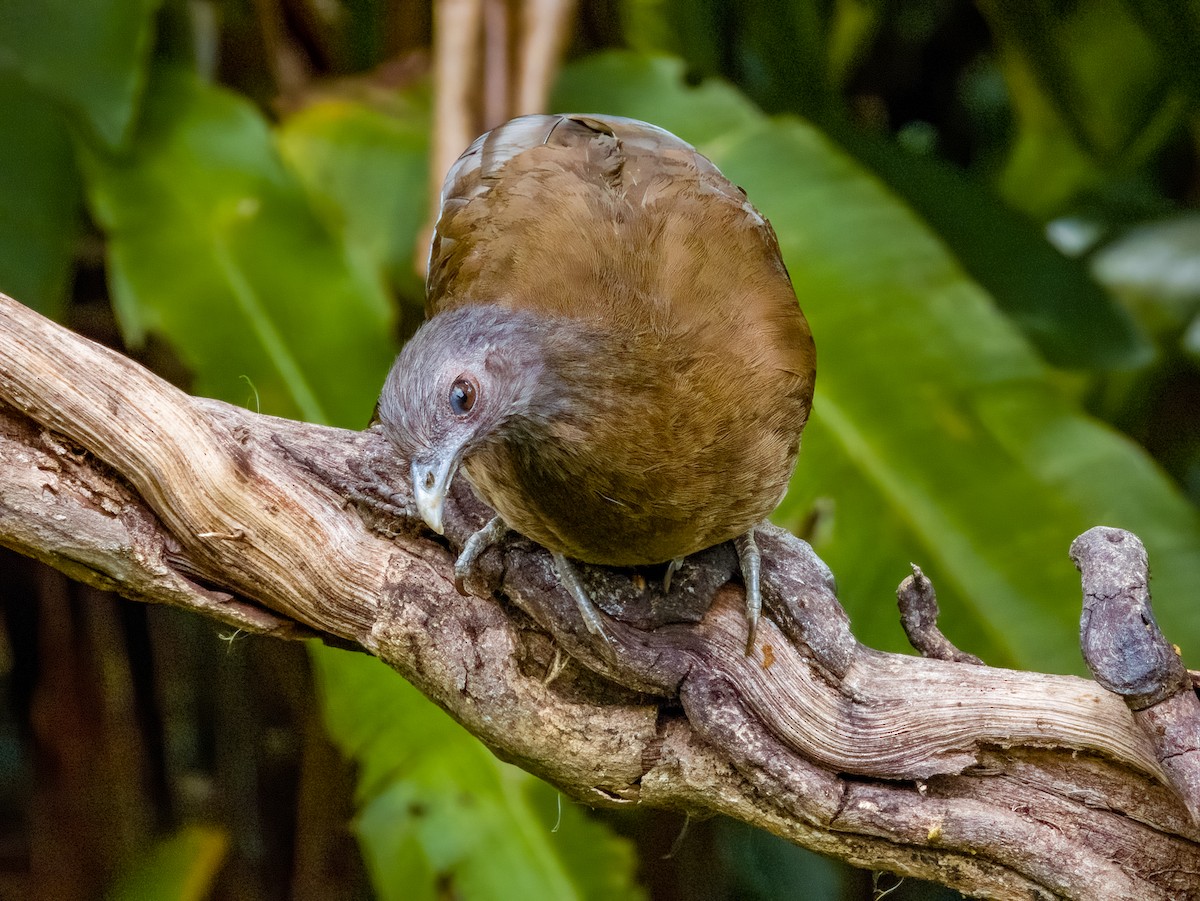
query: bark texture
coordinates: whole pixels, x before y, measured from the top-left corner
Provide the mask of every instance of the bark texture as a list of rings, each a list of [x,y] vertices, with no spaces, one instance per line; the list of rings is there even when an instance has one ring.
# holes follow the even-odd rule
[[[186,607],[247,631],[360,646],[398,671],[497,752],[591,804],[646,804],[730,815],[854,864],[932,879],[989,898],[1200,899],[1200,829],[1196,824],[1200,717],[1188,673],[1150,622],[1144,552],[1132,534],[1093,529],[1072,548],[1086,585],[1084,644],[1100,681],[997,669],[973,663],[937,634],[932,590],[917,572],[901,591],[910,630],[928,658],[884,654],[857,643],[833,592],[831,574],[805,543],[771,526],[760,529],[766,611],[751,655],[732,549],[719,547],[689,560],[665,595],[654,580],[594,567],[583,570],[617,649],[609,655],[584,628],[573,601],[559,588],[549,554],[520,540],[486,553],[465,597],[454,590],[453,555],[489,514],[462,481],[447,509],[446,540],[436,540],[403,518],[406,468],[371,430],[355,433],[267,417],[180,392],[131,361],[80,338],[0,294],[0,542],[84,581],[138,600]]]

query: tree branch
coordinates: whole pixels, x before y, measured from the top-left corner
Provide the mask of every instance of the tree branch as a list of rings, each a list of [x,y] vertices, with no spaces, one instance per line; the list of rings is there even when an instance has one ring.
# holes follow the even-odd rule
[[[668,593],[636,575],[588,566],[584,572],[616,646],[615,661],[596,645],[556,580],[548,553],[521,540],[483,555],[475,597],[455,593],[451,553],[488,514],[462,481],[446,512],[448,548],[398,520],[346,499],[375,482],[399,509],[407,502],[403,465],[374,431],[356,433],[276,419],[182,393],[115,352],[93,345],[0,294],[0,542],[80,579],[138,600],[183,606],[245,630],[358,645],[384,660],[497,752],[592,804],[640,804],[725,813],[854,864],[933,879],[970,894],[996,898],[1200,899],[1200,832],[1168,779],[1168,755],[1139,728],[1122,698],[1091,681],[877,652],[855,642],[828,571],[807,545],[776,528],[761,530],[767,611],[752,655],[745,655],[746,627],[732,553],[724,546],[690,558]]]

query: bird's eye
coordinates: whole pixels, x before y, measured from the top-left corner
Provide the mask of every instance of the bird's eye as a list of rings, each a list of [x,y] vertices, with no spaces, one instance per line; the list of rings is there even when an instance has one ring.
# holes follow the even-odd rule
[[[475,404],[477,396],[477,390],[475,384],[470,380],[464,377],[460,377],[452,383],[449,396],[449,403],[454,413],[459,416],[465,416],[469,414]]]

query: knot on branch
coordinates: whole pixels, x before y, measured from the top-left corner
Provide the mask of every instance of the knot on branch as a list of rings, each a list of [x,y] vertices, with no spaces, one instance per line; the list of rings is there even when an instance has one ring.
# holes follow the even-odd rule
[[[1144,709],[1191,688],[1190,678],[1174,647],[1167,642],[1153,615],[1148,585],[1149,573],[1145,548],[1136,536],[1119,528],[1095,527],[1073,541],[1070,553],[1082,576],[1084,598],[1081,625],[1081,645],[1085,660],[1097,681],[1111,691],[1122,696],[1133,711]]]
[[[1166,774],[1195,820],[1200,823],[1200,701],[1192,689],[1192,680],[1175,647],[1168,642],[1154,618],[1150,603],[1148,558],[1142,542],[1133,534],[1116,528],[1096,527],[1077,538],[1071,546],[1071,556],[1082,575],[1084,599],[1081,623],[1081,645],[1086,663],[1099,683],[1125,700],[1136,722],[1149,739]]]

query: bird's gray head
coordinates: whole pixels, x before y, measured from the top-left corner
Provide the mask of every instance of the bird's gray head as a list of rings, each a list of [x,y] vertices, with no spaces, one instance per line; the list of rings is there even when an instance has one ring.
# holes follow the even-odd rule
[[[503,434],[504,427],[530,409],[542,369],[545,330],[531,314],[489,305],[471,305],[439,314],[423,325],[401,351],[386,380],[378,405],[378,416],[387,437],[402,455],[410,459],[414,497],[419,513],[432,530],[441,533],[443,503],[461,461],[487,441]]]

